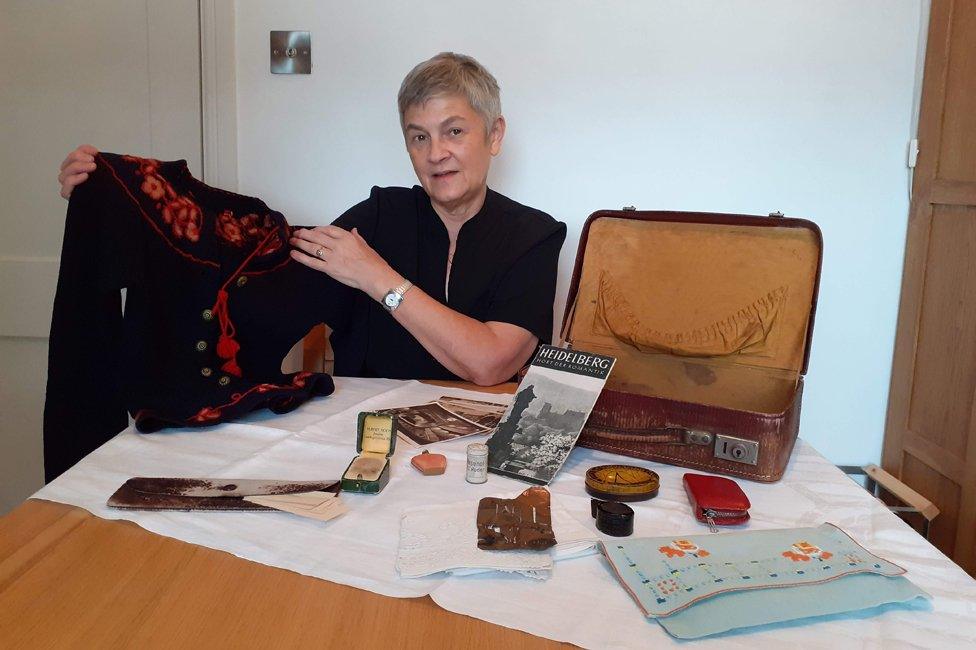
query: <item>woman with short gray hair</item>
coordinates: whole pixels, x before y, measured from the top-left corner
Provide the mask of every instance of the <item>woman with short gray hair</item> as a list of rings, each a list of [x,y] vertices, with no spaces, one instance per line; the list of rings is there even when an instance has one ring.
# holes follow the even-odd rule
[[[513,201],[487,188],[487,177],[492,158],[500,153],[506,125],[501,109],[498,82],[482,65],[469,56],[443,52],[411,69],[397,94],[400,120],[408,154],[421,185],[412,188],[374,187],[369,197],[327,226],[293,231],[291,258],[351,288],[346,321],[334,324],[335,375],[427,379],[462,379],[486,386],[510,379],[529,359],[540,341],[550,342],[558,257],[566,232],[566,226],[544,213]],[[67,155],[59,176],[64,198],[94,169],[94,148],[86,145]]]
[[[497,81],[491,73],[470,56],[448,52],[443,52],[415,66],[407,75],[401,85],[398,95],[398,105],[401,123],[401,129],[405,127],[404,116],[408,108],[425,103],[429,99],[438,95],[459,95],[464,97],[472,108],[484,119],[486,132],[490,131],[491,127],[501,116],[500,90]]]

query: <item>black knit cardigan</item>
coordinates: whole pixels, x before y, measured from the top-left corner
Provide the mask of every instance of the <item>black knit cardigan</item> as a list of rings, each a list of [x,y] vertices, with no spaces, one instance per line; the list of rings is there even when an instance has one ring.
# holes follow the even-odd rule
[[[96,155],[97,169],[74,191],[69,202],[50,338],[47,393],[44,414],[45,471],[48,482],[127,426],[127,410],[139,431],[150,432],[167,427],[199,427],[229,420],[263,407],[278,413],[289,411],[313,396],[328,395],[335,389],[331,377],[320,373],[281,373],[282,358],[316,323],[331,322],[351,298],[348,288],[290,259],[288,241],[291,230],[283,216],[258,199],[211,188],[190,176],[185,161],[169,162],[105,153]]]

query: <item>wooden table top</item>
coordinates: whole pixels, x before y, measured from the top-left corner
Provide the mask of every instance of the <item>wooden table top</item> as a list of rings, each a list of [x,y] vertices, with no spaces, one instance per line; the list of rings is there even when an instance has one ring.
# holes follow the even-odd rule
[[[564,645],[442,609],[429,598],[393,598],[245,560],[227,553],[151,533],[130,522],[103,520],[76,506],[30,499],[0,520],[0,648],[74,647],[91,648],[146,647],[329,647],[358,648],[413,647],[448,648],[552,648]],[[503,385],[490,392],[512,392],[513,385]]]
[[[551,648],[565,645],[440,609],[429,597],[402,599],[388,597],[253,562],[225,553],[150,533],[131,522],[103,520],[75,506],[30,499],[0,520],[0,648],[76,647],[87,648],[140,647],[245,647],[280,648],[309,647],[375,648],[403,647],[458,648]]]

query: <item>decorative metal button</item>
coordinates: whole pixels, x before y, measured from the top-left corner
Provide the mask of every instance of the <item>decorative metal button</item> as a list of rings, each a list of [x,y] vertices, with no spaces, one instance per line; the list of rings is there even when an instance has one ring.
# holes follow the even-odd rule
[[[208,308],[208,309],[203,310],[202,314],[202,318],[206,321],[211,321],[213,318],[213,314],[212,310]]]
[[[201,375],[205,377],[210,377],[212,374],[212,369],[208,367],[203,367],[200,371]]]
[[[247,282],[248,281],[247,276],[238,276],[236,283],[238,287],[243,287]]]
[[[221,386],[227,386],[230,382],[231,381],[229,376],[224,375],[219,378],[218,383]]]
[[[203,340],[201,340],[196,343],[196,350],[201,352],[206,350],[208,346],[207,342]]]

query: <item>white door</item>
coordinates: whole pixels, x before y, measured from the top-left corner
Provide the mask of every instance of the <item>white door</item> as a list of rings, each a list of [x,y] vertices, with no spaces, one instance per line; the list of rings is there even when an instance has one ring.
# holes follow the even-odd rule
[[[42,416],[46,377],[47,345],[66,205],[58,194],[57,168],[68,151],[86,142],[106,151],[141,154],[163,159],[186,158],[193,174],[201,177],[200,16],[198,0],[87,0],[83,2],[37,2],[33,0],[0,0],[0,271],[0,514],[5,513],[43,485]]]

